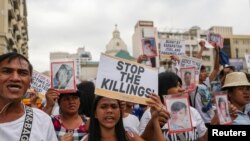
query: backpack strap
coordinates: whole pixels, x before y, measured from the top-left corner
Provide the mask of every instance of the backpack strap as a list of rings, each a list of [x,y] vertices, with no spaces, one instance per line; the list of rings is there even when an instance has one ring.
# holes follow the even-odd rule
[[[32,125],[33,119],[33,109],[31,107],[25,106],[25,108],[26,114],[24,123],[20,138],[20,140],[18,141],[29,141],[29,139],[31,132]]]

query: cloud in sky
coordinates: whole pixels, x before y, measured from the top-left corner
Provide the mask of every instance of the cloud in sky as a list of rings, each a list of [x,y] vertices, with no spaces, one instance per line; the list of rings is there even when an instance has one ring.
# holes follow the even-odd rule
[[[28,18],[29,44],[29,55],[31,62],[34,66],[35,70],[42,71],[49,70],[49,53],[57,51],[76,53],[77,48],[85,46],[86,50],[91,52],[94,60],[99,60],[100,53],[105,51],[105,47],[112,37],[112,33],[114,29],[114,25],[118,23],[118,28],[121,34],[121,37],[127,45],[130,53],[132,54],[132,36],[134,31],[134,27],[138,20],[151,20],[158,29],[171,28],[188,29],[193,26],[198,26],[205,30],[213,26],[232,26],[235,34],[246,34],[250,35],[250,9],[249,0],[171,0],[27,0]]]

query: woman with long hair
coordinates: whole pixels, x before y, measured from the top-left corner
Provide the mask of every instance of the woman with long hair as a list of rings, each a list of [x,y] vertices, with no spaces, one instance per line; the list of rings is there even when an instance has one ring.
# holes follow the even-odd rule
[[[94,101],[94,103],[90,119],[89,134],[82,139],[82,141],[135,141],[143,141],[143,139],[135,133],[129,131],[125,131],[123,124],[122,118],[122,114],[121,110],[120,103],[118,100],[100,96],[97,96]],[[152,109],[152,113],[156,116],[153,117],[154,121],[155,128],[158,128],[154,131],[159,131],[154,134],[155,138],[155,140],[159,141],[161,137],[159,133],[160,133],[160,127],[158,121],[157,115],[155,111],[160,110],[160,107],[157,107],[157,96],[152,96],[152,100],[148,102],[149,105],[153,107],[154,111]]]
[[[59,95],[57,100],[59,107],[59,113],[58,115],[54,115],[52,116],[52,120],[56,133],[58,140],[63,141],[78,141],[82,139],[87,133],[87,120],[85,116],[77,114],[80,106],[80,93],[79,91],[73,92],[64,93],[60,93],[56,90],[52,88],[48,90],[46,95],[50,95],[46,97],[48,102],[47,105],[51,105],[49,109],[52,109],[53,105],[49,101],[48,98],[54,95]],[[49,115],[50,113],[51,112],[46,111]]]

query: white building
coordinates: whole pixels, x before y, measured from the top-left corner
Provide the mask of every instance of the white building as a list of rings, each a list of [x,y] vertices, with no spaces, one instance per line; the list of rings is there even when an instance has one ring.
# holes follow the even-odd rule
[[[117,27],[117,25],[115,25],[115,28],[113,32],[113,35],[111,39],[107,45],[106,44],[106,49],[105,53],[109,55],[122,58],[132,60],[133,60],[135,59],[131,56],[130,55],[127,49],[127,46],[120,36],[120,32]]]

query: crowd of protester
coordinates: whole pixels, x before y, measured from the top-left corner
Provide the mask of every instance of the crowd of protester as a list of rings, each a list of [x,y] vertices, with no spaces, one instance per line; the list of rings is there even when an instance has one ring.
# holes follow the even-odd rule
[[[17,53],[8,53],[0,56],[0,135],[2,141],[28,140],[61,141],[140,141],[144,140],[149,141],[175,141],[179,140],[202,141],[208,141],[208,128],[212,125],[221,124],[216,109],[213,92],[226,90],[229,102],[225,103],[229,106],[229,115],[232,121],[228,126],[239,125],[250,125],[250,89],[249,74],[244,72],[235,72],[234,66],[226,64],[221,66],[219,62],[219,52],[220,48],[214,43],[215,59],[214,68],[209,75],[205,66],[200,66],[199,83],[194,91],[188,91],[182,85],[184,81],[178,75],[178,62],[179,58],[175,56],[170,57],[175,64],[170,62],[168,68],[175,68],[173,69],[168,69],[158,74],[158,95],[152,94],[147,102],[147,105],[143,105],[126,101],[122,101],[101,96],[96,96],[94,92],[95,88],[94,82],[88,81],[84,81],[77,85],[77,92],[61,93],[51,87],[46,94],[46,105],[38,109],[35,104],[36,99],[32,94],[31,105],[27,106],[22,103],[22,99],[30,85],[32,81],[32,66],[26,58]],[[169,128],[167,122],[172,118],[170,113],[165,106],[163,97],[167,95],[180,95],[183,94],[189,94],[190,105],[182,107],[186,110],[190,110],[192,126],[191,130],[175,133],[169,132]],[[204,41],[199,43],[201,49],[196,57],[200,59],[205,49]],[[147,58],[144,54],[137,58],[137,63],[142,63]],[[219,87],[212,88],[212,82],[216,80],[219,82]],[[37,97],[36,92],[32,91]]]

